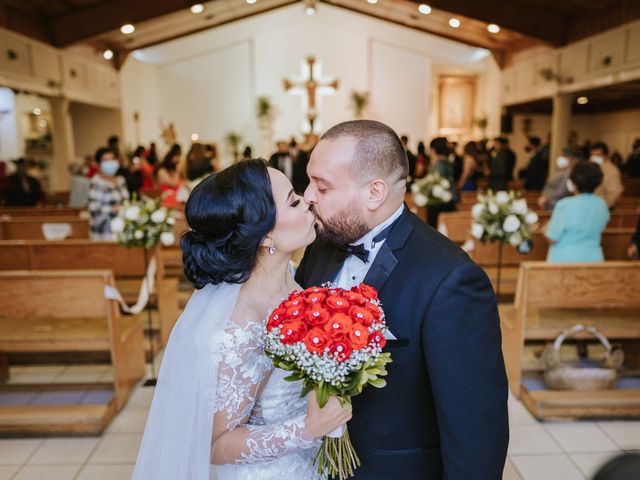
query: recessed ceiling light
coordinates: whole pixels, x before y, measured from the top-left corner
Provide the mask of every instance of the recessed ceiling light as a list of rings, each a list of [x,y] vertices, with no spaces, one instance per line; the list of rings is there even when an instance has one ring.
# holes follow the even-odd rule
[[[108,50],[104,50],[103,54],[103,58],[108,61],[111,60],[114,56],[114,52],[110,49],[106,49]]]
[[[42,113],[41,109],[36,107],[36,108],[33,109],[32,113],[35,115],[40,115]]]
[[[247,0],[245,1],[249,4],[255,4],[257,0]]]
[[[418,7],[419,14],[420,13],[426,15],[430,14],[432,10],[430,6],[426,4],[420,4]]]
[[[459,27],[461,23],[459,19],[455,18],[451,18],[448,23],[449,23],[449,26],[453,28],[457,28]]]
[[[316,13],[316,9],[313,7],[307,7],[305,11],[307,15],[312,16]]]
[[[585,96],[581,96],[576,99],[577,103],[581,105],[587,104],[589,102],[589,98]]]
[[[501,30],[501,28],[496,24],[495,24],[491,23],[493,24],[488,24],[487,27],[488,32],[495,34],[499,33]]]
[[[131,34],[135,31],[135,29],[134,25],[130,24],[126,24],[122,26],[121,25],[120,32],[126,35]]]
[[[199,135],[197,133],[193,133],[190,135],[190,139],[194,142],[198,141],[199,139]]]
[[[190,11],[194,14],[198,14],[203,12],[204,10],[204,5],[200,3],[196,3],[190,7]]]
[[[368,3],[373,4],[375,4],[379,1],[377,0],[367,0]]]

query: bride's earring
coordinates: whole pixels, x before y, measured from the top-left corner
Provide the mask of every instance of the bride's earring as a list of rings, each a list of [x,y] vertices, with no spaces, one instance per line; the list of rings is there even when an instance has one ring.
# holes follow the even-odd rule
[[[268,248],[269,254],[274,255],[276,251],[275,246],[273,240],[271,240],[270,243],[269,250]]]

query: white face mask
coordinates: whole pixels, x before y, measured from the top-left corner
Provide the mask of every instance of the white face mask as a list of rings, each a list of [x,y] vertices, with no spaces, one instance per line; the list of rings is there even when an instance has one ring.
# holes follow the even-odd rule
[[[567,179],[566,186],[567,190],[572,194],[576,192],[576,188],[572,181],[569,179],[568,181]]]
[[[559,156],[556,160],[556,164],[557,168],[562,170],[568,168],[570,162],[568,158],[563,156]]]
[[[590,161],[591,161],[601,166],[602,166],[605,160],[606,159],[602,156],[598,155],[593,155],[590,157]]]
[[[100,168],[101,172],[107,176],[115,176],[119,168],[119,164],[118,160],[112,159],[104,160],[100,163]]]

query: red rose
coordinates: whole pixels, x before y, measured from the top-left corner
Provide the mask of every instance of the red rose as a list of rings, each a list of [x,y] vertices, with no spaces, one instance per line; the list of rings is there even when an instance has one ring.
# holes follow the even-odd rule
[[[369,309],[362,307],[358,306],[354,306],[349,309],[349,313],[354,323],[360,323],[366,326],[368,326],[372,324],[374,320],[374,314]]]
[[[289,295],[288,300],[293,300],[302,296],[303,292],[301,292],[297,290],[293,290]]]
[[[303,341],[306,347],[309,352],[318,354],[322,355],[327,347],[331,347],[332,342],[331,338],[328,334],[318,327],[314,327],[305,334]]]
[[[327,292],[327,288],[317,287],[310,287],[301,292],[306,295],[307,295],[315,293],[322,293],[326,294]]]
[[[377,299],[378,297],[378,293],[376,289],[366,284],[362,283],[357,286],[357,291],[367,299]]]
[[[326,299],[326,303],[333,311],[338,312],[345,312],[349,310],[350,305],[347,299],[339,294],[334,295],[330,296]]]
[[[365,308],[371,311],[376,319],[380,319],[382,315],[382,311],[381,310],[377,304],[371,302],[367,302],[365,306]]]
[[[352,352],[352,349],[348,342],[344,340],[336,340],[331,348],[331,354],[340,362],[346,361],[350,356]]]
[[[299,319],[305,316],[306,312],[304,305],[299,305],[301,306],[292,306],[286,310],[286,316],[287,320]]]
[[[289,309],[293,307],[297,307],[304,306],[304,297],[300,295],[290,299],[284,303],[284,308]]]
[[[380,330],[376,330],[370,334],[370,336],[371,342],[377,345],[381,348],[383,348],[386,344],[386,339],[383,334]]]
[[[349,333],[349,338],[351,345],[354,350],[358,350],[364,348],[368,344],[368,340],[369,334],[367,329],[363,324],[355,323]]]
[[[269,317],[266,327],[268,332],[274,328],[278,327],[282,325],[286,318],[286,312],[284,308],[280,307],[274,310]]]
[[[348,315],[341,313],[335,313],[324,326],[324,330],[329,333],[333,336],[344,335],[348,334],[351,330],[353,323],[351,319]]]
[[[307,295],[305,299],[306,303],[310,305],[318,304],[322,304],[326,298],[326,294],[323,292],[315,292]]]
[[[293,344],[298,342],[303,339],[308,329],[306,323],[300,320],[288,320],[284,322],[281,328],[280,339],[283,344]]]
[[[342,295],[352,304],[356,304],[363,305],[366,301],[366,299],[359,293],[355,291],[347,291]]]
[[[307,312],[307,324],[314,326],[321,326],[325,324],[329,319],[330,315],[329,311],[318,304],[314,304]]]

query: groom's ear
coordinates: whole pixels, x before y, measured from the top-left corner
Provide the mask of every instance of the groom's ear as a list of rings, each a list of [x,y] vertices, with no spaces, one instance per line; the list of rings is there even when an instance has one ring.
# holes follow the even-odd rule
[[[389,189],[387,183],[381,179],[377,179],[370,182],[369,187],[369,191],[368,206],[369,210],[376,210],[384,203],[387,198],[389,194]]]

